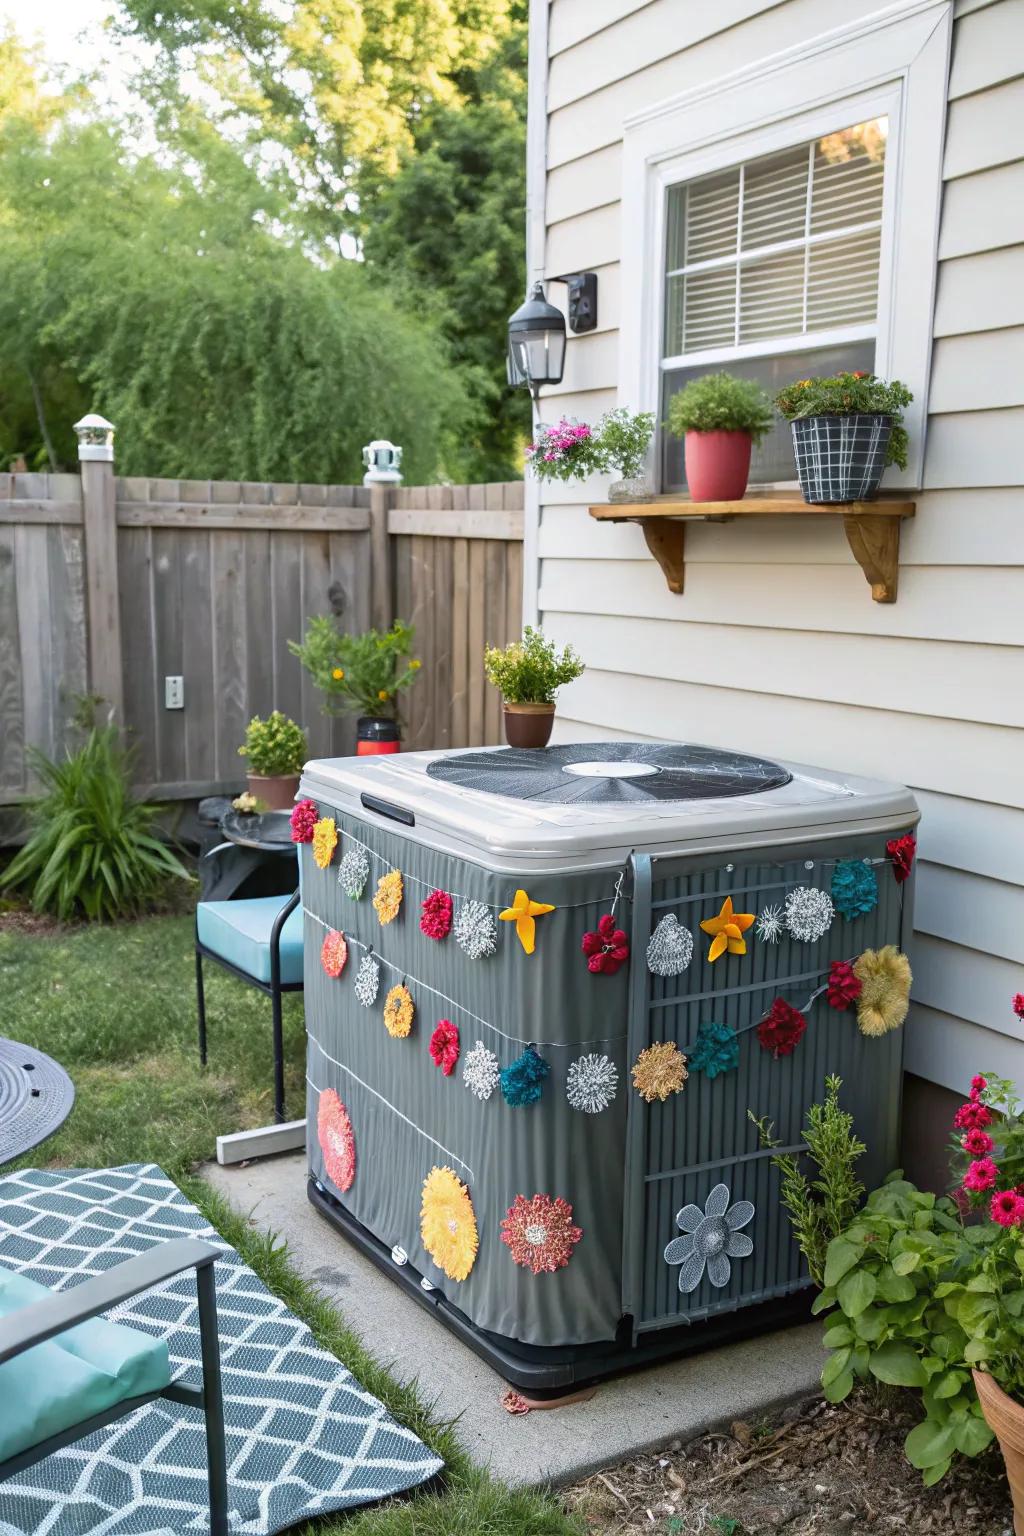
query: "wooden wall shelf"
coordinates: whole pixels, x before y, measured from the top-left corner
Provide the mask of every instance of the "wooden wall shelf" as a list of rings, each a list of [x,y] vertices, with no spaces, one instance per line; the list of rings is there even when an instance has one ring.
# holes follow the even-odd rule
[[[753,493],[733,502],[695,502],[678,499],[660,499],[637,503],[607,503],[589,507],[590,516],[601,522],[635,522],[642,526],[647,545],[664,572],[670,591],[683,593],[685,569],[685,530],[687,521],[727,522],[740,518],[793,516],[810,517],[841,517],[851,551],[864,572],[875,602],[894,603],[897,595],[901,520],[915,515],[916,505],[913,501],[882,497],[876,500],[827,505],[809,505],[800,496]]]

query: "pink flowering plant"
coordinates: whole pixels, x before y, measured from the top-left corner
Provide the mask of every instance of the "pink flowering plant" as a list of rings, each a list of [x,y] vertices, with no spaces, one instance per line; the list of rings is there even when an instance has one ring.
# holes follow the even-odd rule
[[[563,417],[552,426],[539,424],[532,442],[526,448],[526,460],[537,479],[566,481],[585,478],[604,469],[605,459],[598,433],[589,425],[572,418]]]

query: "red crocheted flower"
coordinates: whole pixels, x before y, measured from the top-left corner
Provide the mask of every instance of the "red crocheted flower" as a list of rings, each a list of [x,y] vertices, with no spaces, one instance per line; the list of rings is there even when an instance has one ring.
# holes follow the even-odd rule
[[[846,1010],[860,996],[863,984],[855,974],[851,963],[846,961],[832,961],[830,969],[827,998],[830,1005],[840,1011]]]
[[[893,873],[897,883],[903,883],[910,875],[916,850],[916,838],[911,834],[907,834],[897,839],[888,840],[886,850],[892,864]]]
[[[332,978],[339,977],[347,961],[348,955],[348,947],[343,933],[339,931],[329,930],[324,938],[321,949],[321,964],[325,973]]]
[[[306,799],[297,803],[292,810],[290,817],[291,837],[294,843],[311,843],[313,839],[313,829],[319,817],[316,802],[310,799]]]
[[[630,950],[626,933],[615,926],[615,919],[611,912],[599,918],[597,930],[584,933],[581,944],[582,951],[588,958],[588,969],[595,974],[615,974],[629,956]]]
[[[1019,993],[1014,996],[1012,1004],[1013,1010],[1017,1017],[1024,1020],[1024,993]]]
[[[421,930],[427,937],[439,941],[447,937],[451,929],[452,922],[453,904],[451,896],[439,889],[430,893],[422,903],[420,925]]]
[[[807,1021],[805,1015],[794,1008],[782,998],[777,998],[766,1016],[759,1024],[756,1031],[761,1048],[771,1052],[775,1058],[792,1054],[806,1030]]]
[[[330,1179],[341,1192],[347,1192],[353,1183],[356,1169],[356,1157],[352,1125],[346,1107],[334,1090],[328,1089],[320,1093],[318,1106],[317,1121],[318,1141],[323,1152],[325,1169]]]
[[[515,1262],[537,1274],[554,1271],[567,1265],[584,1232],[572,1223],[572,1206],[560,1197],[553,1200],[547,1194],[537,1194],[531,1200],[519,1194],[501,1222],[501,1239],[508,1247]]]
[[[960,1130],[985,1129],[992,1121],[992,1112],[987,1106],[978,1101],[967,1101],[957,1111],[954,1118],[954,1127]]]
[[[431,1057],[435,1064],[440,1067],[445,1076],[450,1076],[453,1072],[459,1056],[460,1047],[459,1030],[450,1020],[442,1019],[437,1025],[429,1041],[429,1049]]]

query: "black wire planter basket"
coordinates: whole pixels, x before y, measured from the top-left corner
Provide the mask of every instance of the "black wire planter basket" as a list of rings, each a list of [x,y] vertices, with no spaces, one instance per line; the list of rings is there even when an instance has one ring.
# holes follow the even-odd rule
[[[801,493],[809,504],[833,504],[872,499],[877,495],[884,468],[893,426],[893,417],[888,414],[813,415],[792,421],[794,451]]]

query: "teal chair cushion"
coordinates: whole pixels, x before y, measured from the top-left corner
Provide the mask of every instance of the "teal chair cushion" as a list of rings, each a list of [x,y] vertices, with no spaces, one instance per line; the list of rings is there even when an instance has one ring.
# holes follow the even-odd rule
[[[161,1391],[171,1381],[166,1341],[99,1318],[81,1324],[0,1364],[0,1461],[6,1460],[133,1397]],[[0,1266],[0,1316],[6,1316],[50,1295],[46,1287]]]
[[[282,908],[292,898],[288,895],[227,901],[199,902],[197,909],[197,931],[200,942],[211,951],[254,979],[266,983],[270,982],[270,937],[274,921]],[[303,923],[301,902],[285,921],[280,944],[282,984],[302,983],[303,978]]]

